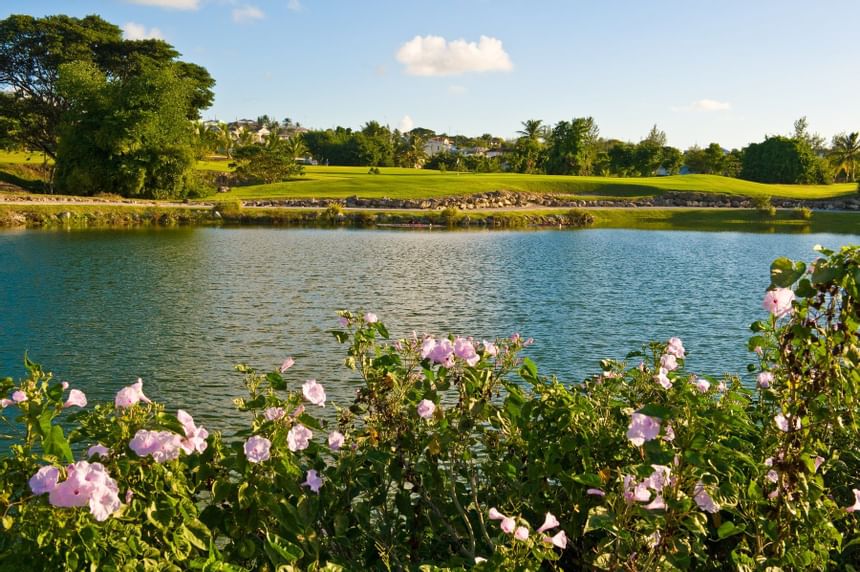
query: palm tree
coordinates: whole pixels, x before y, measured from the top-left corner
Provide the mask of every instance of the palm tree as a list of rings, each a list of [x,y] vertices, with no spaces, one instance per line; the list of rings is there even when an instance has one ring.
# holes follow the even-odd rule
[[[304,157],[308,154],[308,150],[304,143],[300,134],[296,133],[291,136],[290,138],[285,141],[285,148],[288,155],[295,160]]]
[[[830,159],[835,168],[837,177],[840,173],[844,172],[847,180],[852,182],[855,181],[855,167],[858,160],[860,160],[860,134],[853,132],[849,134],[842,133],[834,136],[830,153]]]
[[[523,129],[516,132],[536,142],[543,132],[542,127],[542,120],[536,119],[532,119],[522,122]]]

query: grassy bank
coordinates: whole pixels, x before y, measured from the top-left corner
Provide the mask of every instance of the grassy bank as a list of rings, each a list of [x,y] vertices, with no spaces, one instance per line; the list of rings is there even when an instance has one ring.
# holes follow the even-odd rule
[[[381,168],[381,174],[370,174],[367,167],[341,167],[307,166],[303,177],[280,183],[235,187],[228,193],[218,195],[218,199],[341,198],[352,196],[368,198],[416,199],[466,195],[501,190],[545,194],[575,195],[577,199],[633,199],[659,196],[668,192],[700,192],[749,197],[770,197],[817,200],[847,197],[857,194],[857,184],[809,185],[770,185],[712,175],[692,175],[638,178],[584,177],[506,173],[462,173],[400,168]],[[0,152],[0,181],[38,192],[44,178],[43,155],[19,152]],[[214,157],[197,163],[196,169],[206,176],[230,171],[229,160]]]
[[[504,173],[495,174],[456,173],[407,169],[383,168],[380,175],[369,174],[366,168],[308,167],[304,177],[281,183],[238,187],[218,197],[246,199],[307,198],[343,198],[354,195],[365,198],[377,198],[386,197],[396,199],[460,196],[498,190],[535,193],[550,193],[575,196],[581,199],[632,199],[658,196],[668,192],[705,192],[737,196],[760,197],[768,196],[797,199],[829,199],[850,196],[857,192],[855,184],[813,185],[769,185],[712,175],[693,175],[640,178],[582,177]]]
[[[363,227],[386,226],[420,227],[431,225],[435,228],[453,228],[473,227],[484,228],[573,227],[578,225],[575,214],[587,213],[594,219],[589,228],[621,228],[651,230],[686,230],[805,233],[818,232],[853,234],[860,232],[860,214],[839,212],[817,212],[807,221],[794,212],[781,210],[773,218],[751,209],[592,209],[584,210],[558,209],[487,211],[431,211],[349,210],[339,213],[323,209],[241,208],[234,202],[221,204],[215,209],[180,207],[33,204],[29,205],[0,205],[0,227],[119,227],[153,225],[163,226],[184,225],[222,225],[310,226],[314,227],[347,226]]]

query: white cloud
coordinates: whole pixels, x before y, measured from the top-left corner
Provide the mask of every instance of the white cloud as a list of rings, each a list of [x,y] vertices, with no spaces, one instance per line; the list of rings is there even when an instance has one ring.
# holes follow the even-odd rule
[[[404,115],[400,121],[398,125],[398,129],[403,133],[407,132],[412,130],[414,126],[414,122],[409,115]]]
[[[505,51],[500,40],[482,35],[478,42],[467,42],[463,39],[448,41],[444,37],[427,35],[423,37],[417,36],[402,45],[396,53],[397,60],[406,66],[406,72],[411,75],[430,76],[457,75],[468,72],[508,71],[514,68],[508,55]]]
[[[731,109],[731,103],[706,98],[694,102],[686,106],[676,107],[672,107],[672,111],[701,111],[705,112],[726,111]]]
[[[154,6],[168,9],[179,10],[195,10],[199,8],[200,0],[126,0],[129,2],[134,4]]]
[[[247,23],[263,19],[266,15],[258,8],[251,5],[245,5],[237,8],[232,11],[232,17],[235,22],[240,23]]]
[[[300,1],[300,0],[288,0],[287,6],[288,10],[292,11],[297,12],[301,11],[303,7]]]
[[[461,85],[452,85],[448,87],[448,91],[449,95],[459,96],[467,94],[467,88]]]
[[[145,26],[143,25],[132,22],[128,22],[122,26],[123,36],[126,40],[164,39],[160,30],[154,27],[147,30]]]

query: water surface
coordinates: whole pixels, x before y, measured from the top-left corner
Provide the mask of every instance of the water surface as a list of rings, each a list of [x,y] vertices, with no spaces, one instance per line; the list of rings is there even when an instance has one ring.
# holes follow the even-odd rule
[[[764,315],[760,307],[771,259],[780,256],[813,260],[812,246],[819,243],[832,248],[860,241],[859,235],[797,235],[624,230],[443,232],[246,228],[183,228],[167,229],[83,231],[10,231],[0,233],[0,375],[23,376],[22,357],[25,351],[61,379],[85,390],[90,399],[111,399],[117,390],[141,375],[147,394],[172,408],[186,408],[210,426],[228,429],[240,422],[231,411],[231,398],[242,394],[241,379],[231,368],[238,361],[269,369],[292,355],[297,365],[289,372],[297,385],[312,376],[325,384],[330,398],[343,403],[351,396],[358,379],[341,365],[345,350],[326,331],[336,327],[335,310],[346,308],[375,311],[395,335],[448,332],[488,339],[520,332],[537,340],[528,352],[544,372],[572,382],[598,370],[600,358],[621,357],[651,339],[681,336],[689,351],[688,367],[704,373],[742,372],[750,358],[745,346],[750,322]]]

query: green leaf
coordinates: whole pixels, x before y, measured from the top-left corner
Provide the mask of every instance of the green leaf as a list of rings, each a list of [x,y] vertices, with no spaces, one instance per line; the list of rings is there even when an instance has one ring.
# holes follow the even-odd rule
[[[46,438],[43,438],[42,444],[45,454],[54,455],[63,459],[70,463],[74,461],[73,455],[68,441],[65,437],[62,427],[55,425],[50,428],[50,432]]]
[[[802,262],[793,262],[789,259],[785,257],[779,257],[771,265],[771,287],[779,287],[788,288],[803,275],[806,270],[806,265]]]
[[[586,534],[592,531],[599,530],[614,530],[614,515],[602,507],[596,507],[590,511],[584,531]]]
[[[599,488],[603,486],[602,481],[598,475],[585,473],[578,475],[574,475],[572,478],[574,481],[583,485],[594,488]]]
[[[271,562],[276,565],[282,562],[290,563],[295,561],[302,557],[304,553],[301,548],[294,544],[289,542],[274,533],[267,532],[266,537],[267,542],[264,548]]]
[[[346,332],[340,331],[329,331],[336,339],[340,343],[344,343],[349,340],[350,335]]]
[[[741,533],[745,530],[745,525],[737,526],[731,521],[726,521],[718,528],[717,533],[719,539],[724,539],[731,536]]]
[[[286,390],[287,386],[285,381],[281,374],[277,372],[271,372],[266,375],[266,378],[269,382],[273,390]]]
[[[666,419],[672,417],[672,409],[654,404],[648,404],[640,409],[638,413],[652,417],[655,417],[661,419]]]

